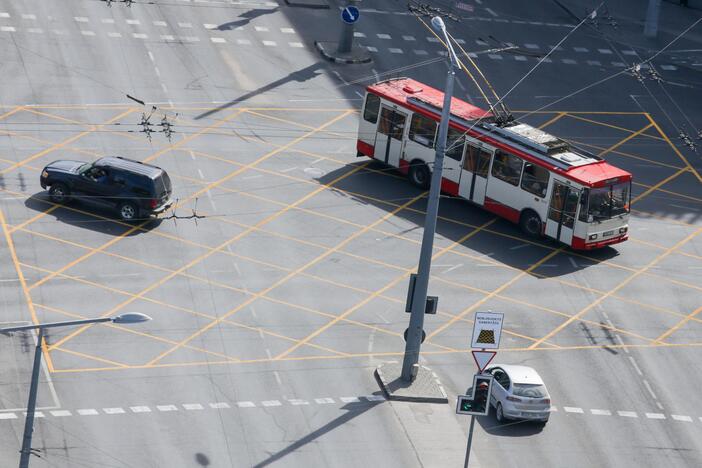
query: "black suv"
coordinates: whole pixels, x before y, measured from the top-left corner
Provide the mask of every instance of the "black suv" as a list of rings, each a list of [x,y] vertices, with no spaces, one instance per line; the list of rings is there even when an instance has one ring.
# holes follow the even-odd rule
[[[171,182],[166,172],[161,168],[134,160],[118,157],[104,157],[91,164],[79,161],[63,160],[55,161],[47,165],[41,173],[40,182],[42,188],[49,188],[50,199],[56,203],[64,203],[74,198],[78,198],[107,204],[115,208],[122,220],[129,221],[165,211],[171,206]]]

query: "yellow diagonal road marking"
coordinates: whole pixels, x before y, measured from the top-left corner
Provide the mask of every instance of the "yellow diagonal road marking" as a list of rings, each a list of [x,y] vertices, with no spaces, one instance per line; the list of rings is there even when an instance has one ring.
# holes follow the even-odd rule
[[[258,298],[264,296],[277,287],[281,285],[301,272],[337,251],[359,236],[366,232],[372,227],[385,221],[407,206],[412,204],[423,197],[425,193],[422,193],[407,202],[392,212],[388,213],[368,226],[356,232],[335,246],[324,252],[314,259],[290,273],[259,293],[254,294],[251,298],[225,314],[205,327],[185,339],[182,343],[187,343],[238,311],[247,306]],[[178,348],[173,348],[149,362],[149,364],[154,364]],[[358,166],[352,172],[359,170],[363,166]],[[301,200],[295,203],[297,204],[301,203]]]
[[[699,307],[675,325],[659,336],[656,341],[662,342],[675,332],[686,324],[702,311],[702,307]]]
[[[557,115],[550,119],[546,122],[542,124],[537,128],[542,129],[543,129],[551,125],[562,118],[563,117],[567,115],[567,114],[563,112],[559,112]]]
[[[522,272],[475,303],[435,330],[427,336],[427,340],[432,338],[472,311],[479,307],[490,299],[498,295],[517,281],[531,272],[556,255],[563,251],[564,247],[559,247],[559,248],[551,252]]]
[[[638,195],[632,199],[632,204],[638,201],[652,193],[653,191],[657,190],[661,187],[677,177],[686,172],[688,172],[688,168],[682,168],[677,171],[668,177],[650,187],[645,191]]]
[[[600,126],[611,128],[622,131],[628,133],[633,133],[636,131],[626,128],[622,127],[599,121],[585,118],[580,115],[576,112],[577,113],[568,113],[568,117],[573,119],[582,121],[594,124]],[[654,135],[644,134],[640,136],[646,137],[652,139],[663,141],[663,139]],[[645,116],[645,113],[633,113],[634,115],[638,115]],[[618,113],[613,114],[618,116]],[[622,115],[626,115],[625,113]]]
[[[37,324],[39,323],[34,306],[31,295],[28,289],[16,252],[13,241],[8,229],[4,213],[2,209],[0,209],[0,224],[1,224],[7,246],[20,283],[21,288],[27,304],[31,317],[32,323]],[[53,365],[47,347],[45,338],[42,338],[41,348],[50,371],[53,371]]]
[[[702,177],[699,173],[690,163],[687,159],[678,149],[671,141],[670,139],[663,131],[660,127],[650,115],[651,114],[646,113],[646,116],[659,133],[673,150],[696,177],[698,181],[702,182]]]
[[[606,299],[614,294],[642,274],[647,270],[695,237],[702,231],[702,227],[677,243],[655,258],[641,269],[637,271],[608,292],[601,296],[557,327],[529,347],[532,349],[535,348],[545,341],[551,338],[574,321],[578,319],[583,315]]]
[[[139,293],[107,312],[102,316],[109,316],[140,297],[164,283],[179,273],[195,265],[235,241],[253,231],[258,227],[267,223],[287,212],[296,205],[302,203],[330,186],[362,169],[364,165],[360,165],[328,183],[321,186],[309,194],[283,209],[260,221],[255,225],[200,256],[183,267],[167,275],[143,290]],[[282,151],[283,147],[265,155],[249,165],[239,169],[188,197],[192,198],[214,186],[231,178],[235,173],[239,173]],[[292,146],[344,117],[351,112],[347,112],[329,121],[312,131],[290,142],[288,146]],[[125,233],[100,247],[89,252],[72,263],[76,264],[86,257],[93,255],[123,238]],[[59,346],[87,329],[92,325],[86,325],[65,337],[53,346]],[[35,287],[56,274],[49,274],[33,285]],[[72,265],[60,268],[56,273],[62,273]],[[141,226],[135,226],[131,231],[137,230]]]
[[[399,276],[382,288],[375,291],[366,298],[344,312],[336,318],[323,326],[303,339],[294,346],[275,357],[276,361],[287,356],[301,346],[322,333],[338,322],[344,319],[355,311],[394,286],[409,275],[412,270],[411,269]],[[438,258],[448,252],[456,246],[467,240],[495,222],[498,218],[493,218],[479,227],[464,236],[450,245],[442,249],[437,253],[432,255],[432,259]],[[390,213],[394,215],[399,208]],[[407,206],[415,201],[412,200]],[[404,205],[400,208],[405,209]]]
[[[61,148],[71,144],[98,129],[102,126],[110,124],[134,112],[132,107],[109,120],[106,123],[91,127],[91,129],[80,133],[53,145],[18,162],[9,167],[2,170],[0,174],[5,174],[47,154]]]
[[[599,153],[598,156],[603,156],[608,153],[616,149],[624,144],[630,140],[640,135],[647,130],[653,126],[653,124],[650,124],[629,135],[625,138]]]

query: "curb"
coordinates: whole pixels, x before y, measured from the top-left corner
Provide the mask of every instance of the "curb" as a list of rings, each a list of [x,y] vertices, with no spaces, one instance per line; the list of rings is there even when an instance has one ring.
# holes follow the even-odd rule
[[[316,2],[308,0],[309,1],[301,0],[285,0],[286,4],[291,7],[295,7],[313,9],[330,9],[330,7],[326,0],[320,0]]]
[[[374,375],[383,393],[388,401],[399,401],[425,403],[448,404],[448,397],[436,374],[428,368],[424,366],[419,366],[424,370],[431,373],[442,396],[434,396],[436,397],[425,396],[396,395],[388,392],[385,383],[385,378],[379,366],[374,370]]]
[[[338,57],[330,54],[325,49],[324,43],[318,41],[314,41],[315,46],[324,58],[331,62],[345,64],[359,64],[368,63],[372,61],[371,55],[363,55],[359,53],[357,56],[342,57]]]

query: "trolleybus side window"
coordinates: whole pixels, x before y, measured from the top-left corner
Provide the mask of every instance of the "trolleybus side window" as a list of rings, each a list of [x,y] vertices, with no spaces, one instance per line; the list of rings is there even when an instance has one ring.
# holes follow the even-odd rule
[[[412,117],[409,133],[409,139],[429,148],[433,148],[434,146],[436,130],[437,126],[436,122],[416,112]]]
[[[380,98],[377,96],[371,93],[367,94],[365,107],[363,115],[364,120],[373,123],[377,123],[377,121],[380,105]]]
[[[529,192],[542,198],[546,196],[549,179],[549,174],[548,170],[544,168],[531,163],[525,163],[521,184],[521,188]]]
[[[583,189],[580,201],[580,208],[578,220],[585,222],[592,222],[592,219],[589,219],[588,214],[589,188]]]
[[[523,162],[521,158],[500,150],[496,150],[492,170],[492,175],[497,178],[513,185],[518,186]]]
[[[479,176],[486,178],[487,176],[490,163],[491,153],[481,148],[468,143],[466,151],[466,156],[463,167],[466,170],[475,173]]]
[[[465,141],[464,132],[450,128],[449,127],[447,138],[445,155],[457,161],[461,161],[463,154],[463,150]]]

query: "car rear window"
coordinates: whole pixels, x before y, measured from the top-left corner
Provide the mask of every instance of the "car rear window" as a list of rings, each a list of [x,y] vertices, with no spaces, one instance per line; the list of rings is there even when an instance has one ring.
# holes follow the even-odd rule
[[[161,174],[154,179],[155,188],[157,195],[159,198],[166,194],[170,194],[172,189],[171,182],[169,177],[164,170]]]
[[[513,386],[513,394],[516,396],[531,398],[546,398],[548,395],[547,391],[544,385],[534,384],[516,384],[516,382]]]

